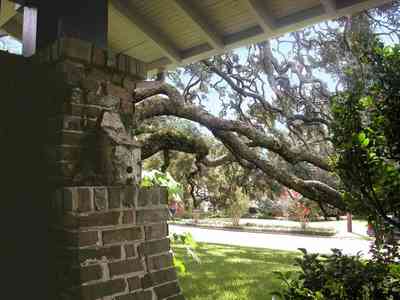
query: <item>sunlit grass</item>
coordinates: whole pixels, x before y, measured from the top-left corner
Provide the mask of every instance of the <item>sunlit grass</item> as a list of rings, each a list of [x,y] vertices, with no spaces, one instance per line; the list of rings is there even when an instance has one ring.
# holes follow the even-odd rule
[[[174,247],[175,254],[179,257],[184,259],[186,264],[186,273],[179,276],[181,285],[187,300],[271,300],[270,293],[279,289],[281,283],[272,272],[277,271],[284,271],[295,270],[294,262],[294,258],[300,256],[300,253],[261,249],[220,245],[204,244],[200,243],[195,253],[201,258],[201,263],[199,264],[184,256],[185,250],[179,246]]]

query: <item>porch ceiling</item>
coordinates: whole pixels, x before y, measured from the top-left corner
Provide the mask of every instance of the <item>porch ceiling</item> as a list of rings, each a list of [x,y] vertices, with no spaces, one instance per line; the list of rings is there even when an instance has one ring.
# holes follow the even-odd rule
[[[271,0],[267,1],[255,0],[109,0],[109,46],[112,50],[134,57],[147,63],[149,70],[166,67],[171,68],[200,60],[236,47],[268,39],[313,24],[336,17],[350,14],[384,4],[392,0]],[[1,0],[0,27],[20,39],[22,22],[20,13],[16,11],[14,4],[7,0]]]

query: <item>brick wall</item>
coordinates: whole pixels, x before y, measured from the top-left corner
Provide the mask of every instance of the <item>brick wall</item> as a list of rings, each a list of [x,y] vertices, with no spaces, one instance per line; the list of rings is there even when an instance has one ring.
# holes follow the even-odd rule
[[[158,187],[142,189],[135,186],[119,187],[71,187],[58,189],[53,197],[54,221],[54,235],[59,240],[57,254],[57,284],[60,288],[59,292],[63,299],[78,299],[87,300],[91,299],[140,300],[166,299],[173,300],[184,299],[181,293],[172,261],[166,221],[168,217],[167,202],[167,190]]]
[[[107,174],[102,174],[100,158],[103,149],[98,136],[99,118],[104,111],[109,110],[109,103],[114,103],[120,113],[125,126],[129,130],[134,126],[132,96],[137,82],[144,78],[145,64],[124,55],[114,55],[94,47],[89,43],[73,39],[61,39],[46,49],[42,50],[35,58],[35,62],[52,67],[62,78],[63,92],[48,105],[49,116],[48,117],[46,154],[51,162],[51,177],[55,183],[62,185],[98,185],[107,184]],[[140,178],[140,151],[136,151],[136,157],[137,165],[133,166],[134,175]]]
[[[1,292],[6,296],[8,287],[13,299],[25,299],[159,300],[183,300],[172,263],[168,241],[166,191],[160,188],[140,189],[135,186],[108,186],[100,176],[87,176],[81,172],[86,169],[93,170],[93,158],[97,157],[97,139],[96,130],[101,113],[107,108],[107,102],[118,102],[122,118],[127,127],[134,126],[132,100],[132,93],[138,81],[144,78],[145,65],[124,55],[114,55],[77,40],[61,40],[43,51],[34,60],[0,52],[0,90],[1,106],[0,129],[1,197],[4,201],[3,228],[7,228],[2,251],[5,257],[2,272],[7,275],[7,283]],[[135,171],[140,172],[140,156],[137,152]]]

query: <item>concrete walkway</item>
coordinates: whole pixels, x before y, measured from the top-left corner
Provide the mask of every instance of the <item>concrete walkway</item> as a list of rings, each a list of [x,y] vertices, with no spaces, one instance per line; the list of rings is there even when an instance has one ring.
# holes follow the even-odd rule
[[[299,248],[304,248],[313,253],[320,253],[327,254],[331,253],[329,249],[336,248],[341,249],[346,254],[354,255],[361,250],[364,257],[369,257],[368,253],[371,242],[366,240],[342,237],[317,237],[281,234],[253,233],[226,230],[212,229],[207,229],[185,226],[173,225],[169,225],[170,234],[176,233],[181,234],[186,232],[190,232],[196,241],[200,242],[222,244],[241,246],[264,248],[280,250],[295,251]]]

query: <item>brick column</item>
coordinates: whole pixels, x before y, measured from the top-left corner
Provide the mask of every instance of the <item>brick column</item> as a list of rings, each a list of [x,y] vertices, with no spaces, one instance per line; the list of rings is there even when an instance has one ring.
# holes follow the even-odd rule
[[[124,55],[118,55],[96,48],[92,44],[72,39],[62,39],[42,51],[35,57],[28,59],[0,52],[0,72],[4,75],[0,81],[0,89],[3,93],[2,114],[0,121],[0,135],[2,139],[2,198],[8,206],[2,219],[10,218],[3,227],[10,225],[11,249],[6,254],[11,265],[4,272],[12,283],[14,299],[26,299],[19,294],[28,293],[30,298],[89,300],[183,300],[173,266],[166,221],[168,216],[166,191],[160,188],[140,189],[135,184],[114,186],[106,183],[108,174],[101,174],[104,168],[96,166],[99,148],[97,131],[100,117],[111,103],[118,106],[121,118],[127,129],[134,126],[132,96],[137,81],[144,79],[146,64]],[[132,150],[133,173],[139,178],[141,169],[140,148]]]
[[[59,240],[56,260],[58,273],[57,277],[60,299],[78,299],[87,300],[92,299],[139,300],[168,299],[172,300],[185,299],[180,294],[180,289],[177,281],[176,272],[173,266],[166,221],[168,217],[167,202],[167,190],[158,187],[142,189],[132,186],[127,187],[70,187],[57,190],[53,200],[55,221],[54,225],[55,235]]]

